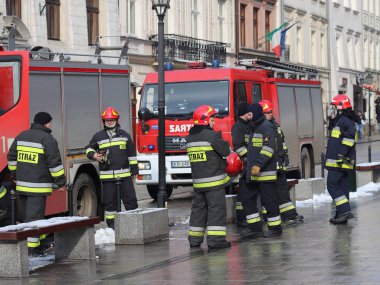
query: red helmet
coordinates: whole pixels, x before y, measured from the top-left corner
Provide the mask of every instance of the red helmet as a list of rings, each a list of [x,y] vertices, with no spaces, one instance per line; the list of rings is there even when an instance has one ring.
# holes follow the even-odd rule
[[[258,103],[262,106],[263,112],[263,113],[267,113],[273,111],[273,105],[271,101],[267,100],[262,100]]]
[[[211,107],[207,105],[202,105],[195,110],[193,116],[194,124],[197,125],[208,125],[210,117],[214,116],[217,113],[214,108]]]
[[[115,108],[111,107],[107,107],[102,114],[102,120],[110,119],[108,120],[113,119],[117,120],[119,119],[119,115],[117,110]]]
[[[337,110],[341,110],[345,109],[352,108],[352,106],[350,100],[348,96],[344,94],[340,94],[335,96],[330,104],[335,105],[337,109]]]
[[[236,152],[231,152],[228,156],[226,160],[227,163],[226,172],[229,176],[235,176],[239,174],[241,172],[242,168],[242,162],[239,156]]]

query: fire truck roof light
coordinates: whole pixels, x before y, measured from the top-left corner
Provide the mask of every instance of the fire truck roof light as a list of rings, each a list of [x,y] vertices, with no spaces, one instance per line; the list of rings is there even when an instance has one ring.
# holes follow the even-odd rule
[[[212,68],[220,68],[220,61],[215,59],[213,60],[212,61]]]
[[[174,68],[173,63],[171,62],[165,62],[164,67],[165,71],[172,71]]]
[[[206,63],[204,62],[198,61],[200,62],[187,62],[187,68],[190,69],[205,69],[206,67]]]
[[[153,145],[148,145],[148,149],[150,150],[154,150],[155,148],[155,146]]]

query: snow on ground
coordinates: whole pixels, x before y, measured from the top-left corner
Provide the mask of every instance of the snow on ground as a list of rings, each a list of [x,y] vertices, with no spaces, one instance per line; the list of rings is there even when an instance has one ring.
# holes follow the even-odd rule
[[[55,260],[55,256],[54,254],[52,255],[47,255],[35,257],[30,257],[29,260],[29,271],[34,270],[38,268],[43,267],[50,264],[53,264]]]
[[[97,230],[95,234],[95,245],[100,247],[109,244],[114,244],[115,242],[115,233],[113,229],[109,228],[103,228],[98,230]]]
[[[372,196],[374,192],[376,192],[380,190],[380,183],[375,183],[371,182],[361,187],[357,188],[357,192],[351,192],[350,195],[350,199],[356,199],[360,197],[365,197]],[[332,199],[329,194],[322,193],[324,194],[314,195],[313,194],[313,199],[311,199],[300,201],[296,201],[296,207],[300,207],[319,206],[324,203],[329,203],[333,200]],[[325,191],[327,193],[328,193],[326,189]]]

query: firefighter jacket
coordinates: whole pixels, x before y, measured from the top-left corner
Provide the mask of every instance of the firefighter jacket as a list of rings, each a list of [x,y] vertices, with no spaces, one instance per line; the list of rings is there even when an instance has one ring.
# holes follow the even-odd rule
[[[60,187],[65,186],[66,180],[64,171],[57,142],[51,134],[52,131],[50,129],[38,124],[32,124],[31,129],[25,131],[18,135],[12,144],[8,154],[8,167],[11,172],[11,176],[16,179],[16,190],[23,194],[30,195],[47,195],[51,193],[53,183]]]
[[[356,132],[355,123],[353,119],[341,113],[335,120],[333,120],[329,127],[329,137],[327,145],[326,156],[326,169],[345,170],[350,170],[354,169],[355,162],[356,156],[355,146],[356,140]]]
[[[280,126],[275,120],[276,119],[273,119],[269,121],[275,126],[277,133],[276,143],[277,151],[277,163],[276,167],[277,171],[284,172],[286,172],[286,169],[289,163],[288,150],[288,149],[285,143],[285,137],[283,132]]]
[[[226,166],[224,158],[230,154],[230,148],[228,142],[222,139],[221,133],[213,130],[208,126],[195,125],[191,128],[187,137],[187,141],[186,148],[189,159],[191,165],[194,191],[205,191],[223,188],[229,185],[231,180],[229,176],[227,175],[225,170]]]
[[[276,181],[277,177],[276,165],[277,161],[277,130],[275,126],[264,117],[261,117],[258,121],[254,122],[254,126],[250,135],[248,144],[247,165],[246,172],[247,178],[247,182],[267,182]],[[258,176],[251,176],[251,170],[254,165],[260,167],[260,172]]]
[[[10,187],[8,188],[1,184],[1,181],[0,184],[0,226],[4,226],[8,224],[5,223],[10,219],[11,213],[11,208],[10,191]]]
[[[247,145],[249,137],[250,130],[250,126],[249,123],[240,118],[239,118],[233,126],[231,131],[232,137],[233,148],[235,152],[239,155],[239,156],[243,161],[246,157],[247,153]]]
[[[118,127],[113,131],[104,129],[96,133],[92,138],[86,150],[87,157],[92,160],[95,153],[96,152],[104,154],[102,163],[99,163],[100,173],[100,179],[103,181],[112,181],[118,179],[122,180],[137,174],[138,174],[138,167],[135,147],[129,134]]]

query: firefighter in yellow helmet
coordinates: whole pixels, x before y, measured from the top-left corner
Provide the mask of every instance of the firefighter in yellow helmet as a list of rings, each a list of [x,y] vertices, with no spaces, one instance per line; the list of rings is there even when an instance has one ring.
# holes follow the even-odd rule
[[[230,150],[228,142],[222,139],[221,133],[213,130],[214,123],[214,116],[218,113],[211,107],[206,105],[202,105],[195,110],[193,115],[194,125],[190,130],[187,139],[186,149],[191,165],[194,190],[190,220],[188,239],[191,247],[199,247],[203,241],[205,233],[207,233],[207,241],[209,249],[229,247],[230,243],[226,239],[226,211],[225,188],[232,181],[226,172],[226,166],[224,158],[230,154]]]
[[[126,210],[132,210],[138,207],[136,195],[132,179],[133,176],[138,174],[137,160],[135,147],[132,141],[131,135],[119,127],[119,114],[115,108],[108,106],[102,114],[102,118],[104,125],[104,129],[96,133],[92,138],[88,146],[86,151],[88,158],[99,162],[100,174],[100,179],[102,183],[103,199],[102,203],[104,203],[106,223],[110,228],[114,228],[114,220],[118,205],[117,196],[117,183],[120,183],[120,195]]]

